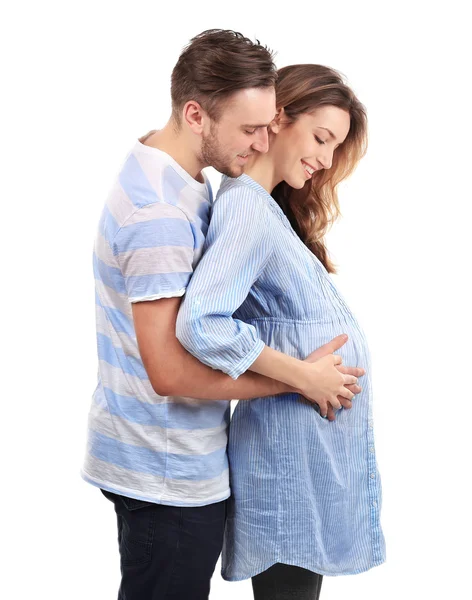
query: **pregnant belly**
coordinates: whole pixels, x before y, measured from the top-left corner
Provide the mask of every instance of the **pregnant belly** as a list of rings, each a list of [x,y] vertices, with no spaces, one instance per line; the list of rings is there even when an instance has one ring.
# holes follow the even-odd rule
[[[355,321],[343,318],[329,321],[284,321],[276,319],[265,318],[249,321],[255,326],[261,340],[270,347],[293,357],[303,360],[312,352],[321,346],[327,343],[340,334],[347,334],[350,339],[335,353],[342,357],[344,366],[363,367],[368,372],[370,368],[370,357],[365,335]]]
[[[342,356],[344,366],[360,367],[366,369],[366,375],[360,378],[361,393],[356,395],[351,409],[338,411],[334,423],[322,418],[315,403],[311,403],[294,394],[281,395],[270,399],[264,398],[238,403],[231,423],[229,451],[238,481],[244,486],[260,485],[260,464],[264,464],[269,472],[280,473],[280,465],[290,473],[290,481],[310,482],[316,490],[320,463],[325,465],[324,473],[332,473],[331,489],[349,487],[349,479],[358,467],[354,469],[349,459],[358,452],[359,443],[364,440],[371,414],[371,386],[369,353],[364,335],[357,323],[339,320],[327,322],[301,321],[279,321],[275,319],[253,320],[261,339],[269,346],[296,358],[303,359],[309,354],[342,333],[346,333],[350,338],[336,353]],[[244,438],[244,444],[239,443]]]

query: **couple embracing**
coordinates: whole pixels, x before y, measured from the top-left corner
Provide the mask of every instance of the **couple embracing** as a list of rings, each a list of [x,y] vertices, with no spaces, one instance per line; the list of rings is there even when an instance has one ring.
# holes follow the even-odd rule
[[[255,600],[318,599],[323,576],[361,573],[385,561],[384,540],[380,524],[381,490],[374,445],[369,351],[363,331],[329,275],[336,272],[325,243],[326,231],[339,215],[337,185],[353,172],[367,147],[366,110],[336,70],[315,64],[292,65],[276,70],[270,50],[231,30],[209,30],[193,38],[174,67],[171,80],[172,114],[164,128],[141,137],[127,156],[103,209],[94,250],[99,376],[90,411],[87,450],[82,475],[113,503],[117,519],[122,578],[119,593],[120,600],[207,600],[211,577],[222,550],[222,576],[230,582],[251,578]],[[215,201],[203,169],[211,165],[224,175]],[[230,399],[239,399],[230,424]]]

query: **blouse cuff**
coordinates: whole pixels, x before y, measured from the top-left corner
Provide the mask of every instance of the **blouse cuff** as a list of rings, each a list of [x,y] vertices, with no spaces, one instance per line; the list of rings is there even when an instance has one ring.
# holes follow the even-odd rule
[[[232,379],[236,379],[242,374],[248,370],[262,352],[265,347],[265,343],[261,340],[257,339],[255,345],[252,350],[240,361],[227,372],[227,373]]]

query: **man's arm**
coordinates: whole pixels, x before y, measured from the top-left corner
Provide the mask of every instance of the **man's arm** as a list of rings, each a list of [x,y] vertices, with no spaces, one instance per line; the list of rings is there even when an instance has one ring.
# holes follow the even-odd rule
[[[174,395],[213,399],[249,398],[280,393],[289,390],[288,386],[256,374],[252,373],[237,383],[222,372],[203,365],[183,348],[176,338],[176,319],[181,300],[193,271],[194,249],[194,235],[187,217],[178,207],[160,202],[152,202],[136,210],[114,237],[111,250],[118,261],[125,281],[127,296],[131,303],[137,339],[141,355],[152,386],[159,395]],[[105,252],[102,258],[106,263],[109,258]],[[119,293],[126,291],[120,288]]]
[[[235,380],[220,371],[212,369],[201,363],[183,348],[175,335],[175,325],[181,299],[177,297],[147,302],[139,302],[132,305],[134,322],[141,356],[152,386],[156,393],[163,396],[171,395],[182,396],[212,400],[249,399],[296,391],[285,384],[249,371],[245,373]],[[347,335],[338,337],[316,350],[306,358],[306,362],[313,362],[340,349],[347,339]],[[341,373],[360,377],[366,373],[362,368],[340,366],[338,368]],[[362,390],[358,385],[349,385],[348,388],[356,395]],[[345,408],[351,408],[352,404],[349,400],[339,397]],[[328,419],[334,420],[334,410],[330,407],[328,411]]]
[[[132,304],[134,324],[140,353],[147,373],[154,391],[161,396],[175,395],[212,400],[249,399],[296,391],[285,384],[252,372],[247,372],[235,380],[221,371],[215,370],[201,363],[184,349],[176,337],[176,320],[181,300],[180,296],[150,301],[137,302]]]

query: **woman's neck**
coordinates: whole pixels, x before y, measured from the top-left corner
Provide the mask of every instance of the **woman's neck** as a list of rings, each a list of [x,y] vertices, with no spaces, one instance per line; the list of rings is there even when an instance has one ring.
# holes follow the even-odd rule
[[[255,153],[249,160],[244,172],[263,187],[270,195],[273,189],[283,180],[279,177],[272,157],[269,150],[269,153],[265,154]]]

